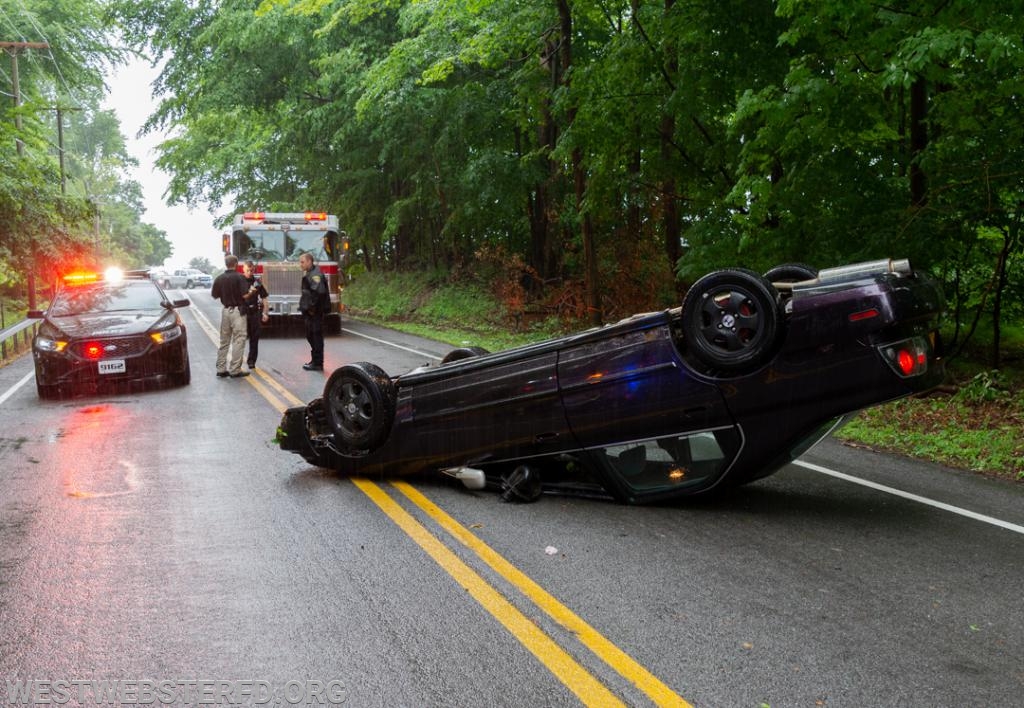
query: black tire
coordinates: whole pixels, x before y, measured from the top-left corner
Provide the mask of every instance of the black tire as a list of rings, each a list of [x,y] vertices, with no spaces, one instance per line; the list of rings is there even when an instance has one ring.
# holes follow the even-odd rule
[[[773,267],[764,274],[765,279],[772,283],[791,283],[814,279],[818,277],[818,270],[811,266],[801,263],[788,263]]]
[[[396,391],[394,383],[382,369],[370,363],[360,362],[340,367],[333,372],[325,385],[323,396],[328,421],[333,431],[336,442],[340,448],[369,452],[379,447],[387,438],[393,422],[396,404]]]
[[[193,283],[191,280],[187,280],[185,284],[185,289],[193,289]]]
[[[186,359],[184,370],[182,372],[173,374],[171,379],[174,384],[178,386],[184,386],[189,385],[191,380],[190,361]]]
[[[442,365],[461,360],[478,356],[489,354],[489,351],[482,347],[474,346],[470,347],[464,347],[455,349],[451,351],[441,360],[440,364]]]
[[[688,291],[682,305],[683,338],[688,348],[699,361],[714,370],[732,373],[752,369],[761,364],[775,350],[780,330],[781,312],[779,295],[771,283],[758,273],[743,269],[730,269],[711,273],[699,279]]]

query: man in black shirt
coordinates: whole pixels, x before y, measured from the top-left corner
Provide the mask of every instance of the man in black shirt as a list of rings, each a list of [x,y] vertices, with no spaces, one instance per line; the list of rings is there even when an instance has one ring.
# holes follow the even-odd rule
[[[220,341],[216,362],[217,376],[223,378],[229,376],[233,378],[248,376],[250,372],[242,370],[242,362],[246,341],[245,294],[250,286],[242,274],[237,271],[238,260],[236,256],[230,254],[225,257],[225,270],[213,282],[211,292],[212,297],[220,300],[223,306],[220,325]]]
[[[312,255],[308,252],[302,254],[299,259],[300,267],[304,273],[301,283],[301,293],[299,307],[304,319],[307,340],[311,348],[311,360],[303,365],[303,369],[311,371],[323,371],[324,349],[323,320],[330,308],[330,296],[326,276],[314,265]]]

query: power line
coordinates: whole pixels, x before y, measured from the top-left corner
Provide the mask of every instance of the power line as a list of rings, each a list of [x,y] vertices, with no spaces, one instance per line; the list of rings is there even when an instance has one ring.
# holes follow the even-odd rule
[[[23,41],[27,41],[27,39],[21,32],[20,28],[12,21],[4,10],[0,6],[0,14],[7,23],[18,37]]]
[[[79,97],[78,98],[67,82],[53,53],[52,46],[42,28],[35,19],[33,15],[24,4],[23,0],[17,0],[19,6],[32,26],[44,42],[48,43],[47,52],[47,56],[53,64],[57,76],[67,95],[77,102],[82,103]]]

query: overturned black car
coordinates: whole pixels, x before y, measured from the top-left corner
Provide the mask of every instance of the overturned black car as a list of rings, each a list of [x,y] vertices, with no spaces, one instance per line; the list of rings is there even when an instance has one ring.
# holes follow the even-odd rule
[[[341,366],[330,375],[321,398],[285,411],[279,431],[280,448],[297,453],[312,464],[350,474],[404,475],[438,469],[473,487],[501,486],[506,498],[533,499],[543,490],[606,494],[626,503],[647,503],[742,484],[769,475],[807,450],[852,411],[927,390],[941,383],[945,370],[937,349],[937,323],[944,302],[936,284],[905,261],[880,260],[820,271],[796,264],[780,266],[763,275],[735,268],[705,275],[690,288],[680,308],[638,315],[581,333],[497,353],[475,348],[456,349],[436,366],[423,366],[393,378],[369,362]]]

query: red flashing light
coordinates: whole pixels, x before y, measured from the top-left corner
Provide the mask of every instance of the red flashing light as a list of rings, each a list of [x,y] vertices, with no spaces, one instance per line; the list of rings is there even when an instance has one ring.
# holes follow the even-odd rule
[[[325,221],[327,218],[327,214],[324,212],[305,212],[304,217],[306,221]]]
[[[261,221],[265,219],[265,212],[244,212],[243,215],[243,220],[256,220]]]
[[[82,350],[86,358],[91,359],[98,359],[102,356],[103,350],[102,346],[97,342],[89,342],[84,344]]]
[[[873,318],[879,316],[879,310],[872,308],[867,310],[851,314],[848,321],[855,322]]]

